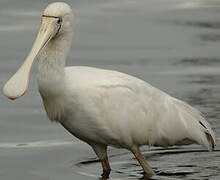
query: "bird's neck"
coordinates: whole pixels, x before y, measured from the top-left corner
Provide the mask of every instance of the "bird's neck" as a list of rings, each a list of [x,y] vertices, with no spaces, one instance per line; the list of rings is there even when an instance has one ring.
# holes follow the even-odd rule
[[[63,91],[58,87],[63,87],[63,86],[65,75],[64,69],[66,61],[66,57],[71,45],[71,43],[72,37],[68,36],[66,37],[57,37],[56,39],[52,39],[42,51],[39,57],[40,57],[40,61],[38,67],[38,83],[40,92],[46,94],[46,95],[50,95],[50,93],[56,93],[60,90]]]

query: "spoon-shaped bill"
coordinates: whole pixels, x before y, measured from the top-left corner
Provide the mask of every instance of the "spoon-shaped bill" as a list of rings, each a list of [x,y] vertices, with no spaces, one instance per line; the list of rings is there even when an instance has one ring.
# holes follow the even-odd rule
[[[42,23],[39,32],[31,50],[29,54],[23,64],[18,70],[6,83],[3,88],[3,94],[9,98],[13,100],[18,98],[24,95],[28,88],[29,78],[32,65],[34,61],[38,55],[40,51],[44,48],[57,32],[59,27],[57,26],[55,18],[42,18]]]

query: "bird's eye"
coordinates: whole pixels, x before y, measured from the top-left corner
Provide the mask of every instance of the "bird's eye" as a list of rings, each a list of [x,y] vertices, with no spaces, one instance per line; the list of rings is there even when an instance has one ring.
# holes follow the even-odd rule
[[[57,20],[57,24],[61,24],[62,20],[63,19],[59,18]]]

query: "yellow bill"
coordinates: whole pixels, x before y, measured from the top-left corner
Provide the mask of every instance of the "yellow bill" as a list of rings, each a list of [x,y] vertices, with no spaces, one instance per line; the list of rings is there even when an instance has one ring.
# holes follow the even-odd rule
[[[42,21],[40,29],[36,39],[30,52],[23,64],[18,70],[6,83],[3,88],[3,94],[9,98],[13,100],[18,98],[24,95],[28,88],[29,79],[30,75],[31,68],[34,61],[37,57],[40,51],[43,49],[59,30],[60,27],[57,24],[57,18],[55,17],[47,17],[43,16]]]

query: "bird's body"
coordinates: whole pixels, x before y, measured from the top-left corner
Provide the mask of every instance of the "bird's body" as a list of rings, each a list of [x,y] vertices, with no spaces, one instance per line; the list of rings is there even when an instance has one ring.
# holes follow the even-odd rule
[[[102,163],[104,176],[108,176],[110,172],[106,150],[108,145],[130,150],[138,160],[146,173],[150,175],[156,175],[144,160],[138,148],[143,145],[156,146],[162,146],[179,145],[195,143],[200,144],[210,150],[214,149],[215,141],[214,134],[207,121],[202,117],[200,112],[182,101],[172,97],[160,90],[137,78],[120,72],[89,67],[65,67],[66,56],[71,44],[73,33],[73,16],[71,8],[64,3],[53,3],[48,6],[44,12],[41,28],[32,50],[24,64],[12,78],[8,82],[4,88],[4,94],[12,99],[18,98],[24,94],[27,88],[28,78],[30,70],[26,70],[31,67],[34,58],[40,53],[40,59],[38,71],[38,79],[39,89],[47,115],[51,121],[56,121],[62,124],[70,133],[91,145]],[[20,80],[24,75],[28,77],[22,81]]]
[[[58,87],[57,94],[53,95],[57,82],[50,86],[45,90],[44,86],[41,86],[41,80],[39,80],[39,89],[42,96],[45,108],[51,121],[58,121],[74,135],[83,141],[115,146],[123,148],[131,148],[142,145],[166,146],[178,144],[200,143],[209,148],[209,144],[205,139],[204,128],[198,121],[204,122],[204,119],[199,112],[185,103],[172,97],[156,88],[141,80],[132,76],[120,72],[101,69],[88,67],[79,67],[66,67],[62,81],[63,85]],[[192,129],[196,126],[201,129],[201,132],[196,132]],[[53,83],[52,76],[49,81]]]

